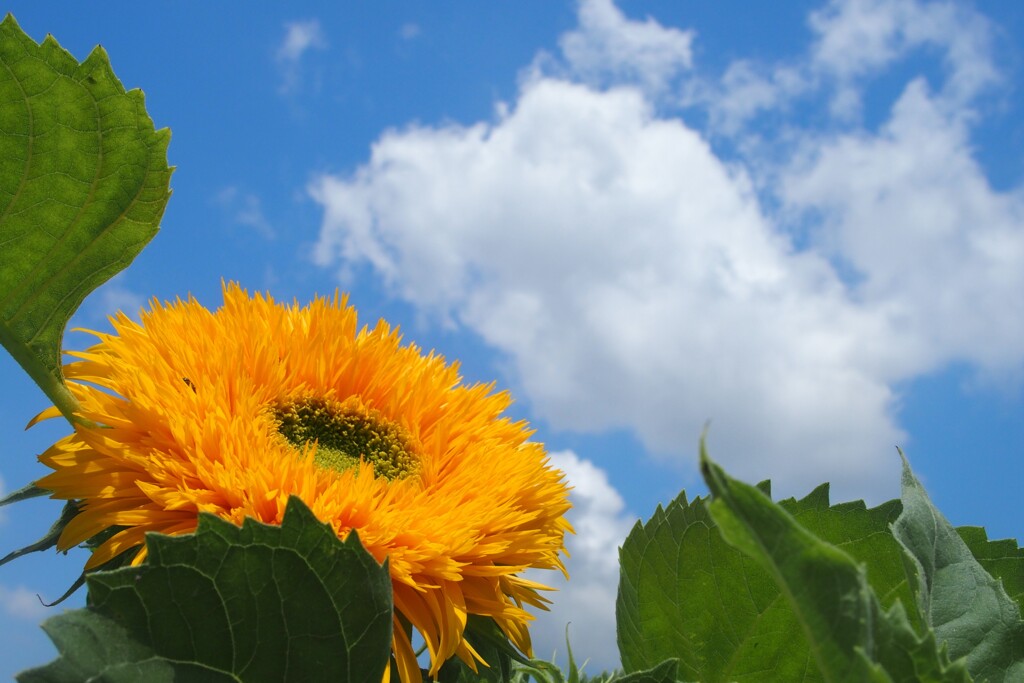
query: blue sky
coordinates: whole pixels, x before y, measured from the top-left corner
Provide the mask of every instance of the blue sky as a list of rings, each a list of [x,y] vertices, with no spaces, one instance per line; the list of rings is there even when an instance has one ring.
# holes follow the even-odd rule
[[[173,194],[160,233],[129,270],[87,299],[74,324],[100,329],[111,311],[190,294],[215,308],[222,278],[299,302],[338,288],[349,291],[365,322],[385,317],[417,343],[461,362],[468,381],[496,381],[516,397],[514,415],[530,420],[576,489],[572,576],[535,630],[539,656],[561,649],[565,622],[589,671],[613,665],[616,548],[634,521],[679,492],[704,493],[695,468],[696,441],[708,419],[711,454],[747,480],[772,479],[778,496],[802,495],[822,481],[832,481],[834,501],[863,498],[874,504],[898,495],[897,444],[903,447],[934,498],[954,523],[984,525],[992,537],[1020,537],[1019,483],[1024,475],[1024,94],[1024,10],[1013,3],[895,0],[771,3],[583,2],[322,4],[239,6],[105,3],[99,6],[12,1],[5,6],[36,41],[51,33],[80,60],[102,43],[126,87],[142,89],[156,126],[172,128]],[[53,650],[36,624],[49,613],[34,596],[55,599],[77,575],[84,557],[76,550],[67,557],[34,555],[0,569],[0,677],[51,659]],[[22,431],[46,402],[11,360],[2,358],[0,428],[6,435],[0,484],[8,492],[45,473],[34,457],[65,431],[57,421]],[[0,510],[0,549],[14,549],[40,537],[60,509],[55,502],[35,501]],[[89,337],[69,333],[65,346],[81,349]]]

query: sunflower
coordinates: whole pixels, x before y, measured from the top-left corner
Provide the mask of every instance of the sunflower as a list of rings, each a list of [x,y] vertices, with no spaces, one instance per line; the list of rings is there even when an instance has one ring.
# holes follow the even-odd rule
[[[91,539],[95,545],[87,571],[131,550],[133,565],[145,560],[144,534],[151,532],[175,535],[195,531],[198,512],[211,513],[239,525],[247,516],[268,524],[281,524],[288,497],[296,495],[342,538],[355,528],[364,547],[380,561],[388,557],[395,607],[393,653],[401,681],[420,681],[421,675],[409,635],[416,628],[429,651],[431,676],[454,655],[474,669],[483,660],[464,637],[468,614],[491,618],[519,650],[531,654],[526,605],[544,608],[543,587],[520,576],[528,568],[562,569],[569,492],[561,473],[549,466],[542,444],[530,441],[527,425],[502,416],[511,400],[488,385],[463,385],[456,365],[402,342],[400,334],[383,321],[360,329],[347,297],[318,298],[305,307],[283,305],[230,284],[224,287],[224,306],[212,312],[192,300],[152,305],[137,324],[122,313],[111,319],[115,334],[93,333],[100,341],[85,352],[74,352],[64,371],[85,420],[39,457],[53,472],[36,482],[57,498],[80,501],[80,511],[64,529],[57,547],[64,550]],[[52,408],[39,418],[57,416]]]

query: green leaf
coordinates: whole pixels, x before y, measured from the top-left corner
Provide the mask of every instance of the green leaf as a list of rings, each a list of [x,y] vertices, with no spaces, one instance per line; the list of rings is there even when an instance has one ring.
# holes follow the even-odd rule
[[[813,663],[828,683],[872,681],[907,681],[962,682],[971,680],[962,662],[953,663],[937,646],[931,631],[920,637],[913,629],[900,602],[885,612],[869,583],[865,569],[842,550],[819,539],[758,489],[733,479],[707,457],[702,445],[701,470],[714,498],[709,509],[724,538],[767,570],[786,598],[801,625],[813,655]],[[760,680],[788,680],[765,671]]]
[[[47,550],[56,546],[59,538],[67,524],[78,514],[79,509],[77,503],[73,501],[67,501],[64,506],[60,515],[45,535],[37,541],[22,548],[9,553],[0,560],[0,566],[29,553]]]
[[[67,322],[87,294],[127,266],[154,235],[168,201],[171,171],[166,160],[169,130],[155,131],[140,90],[126,91],[112,71],[106,52],[98,46],[81,65],[50,36],[38,45],[21,30],[10,14],[0,25],[0,342],[69,419],[76,403],[62,382],[60,346]]]
[[[829,486],[826,482],[799,501],[790,498],[777,504],[794,517],[795,521],[821,540],[841,549],[865,568],[869,584],[886,610],[898,601],[906,606],[913,604],[916,596],[916,574],[908,572],[902,547],[893,536],[891,526],[903,511],[900,500],[891,500],[869,510],[862,500],[829,505]],[[916,613],[907,615],[912,625],[916,630],[922,623]]]
[[[681,677],[706,681],[762,681],[766,671],[785,681],[820,681],[821,675],[811,663],[812,655],[798,618],[767,570],[725,541],[708,512],[707,501],[699,498],[690,503],[683,494],[665,509],[659,508],[646,524],[637,524],[623,545],[620,557],[622,569],[617,607],[619,645],[624,667],[629,672],[651,667],[670,657],[679,657]],[[800,500],[789,499],[779,502],[803,527],[862,562],[870,562],[867,578],[886,608],[898,600],[913,601],[914,594],[908,582],[902,549],[888,529],[901,510],[899,500],[869,510],[861,501],[830,506],[827,484]],[[766,481],[759,486],[766,493],[771,489]]]
[[[49,495],[50,491],[39,487],[31,483],[3,497],[0,501],[0,507],[22,501],[38,497]]]
[[[510,663],[505,661],[505,665],[493,665],[489,667],[478,663],[476,672],[458,658],[454,657],[446,661],[438,672],[438,683],[503,683],[513,680],[513,675]],[[424,681],[431,680],[428,669],[420,669]]]
[[[779,605],[778,592],[769,576],[754,562],[724,542],[701,499],[688,503],[684,492],[664,510],[660,506],[646,524],[637,523],[620,549],[620,582],[616,608],[618,641],[624,670],[629,673],[648,669],[671,657],[679,657],[682,676],[711,683],[722,681],[756,681],[763,668],[756,655],[775,650],[791,640],[784,635],[794,627],[786,622],[786,612],[772,607]],[[799,667],[790,671],[799,682]]]
[[[476,672],[456,657],[450,659],[441,667],[438,676],[439,683],[461,683],[480,682],[501,683],[512,679],[513,660],[524,663],[530,662],[517,651],[493,619],[471,614],[467,619],[464,637],[482,658],[486,661],[487,665],[478,663]],[[425,680],[429,679],[429,670],[421,670]]]
[[[966,544],[975,558],[984,569],[995,578],[1001,580],[1007,593],[1017,604],[1020,609],[1024,609],[1024,551],[1014,539],[989,540],[983,527],[956,527],[957,532]]]
[[[569,638],[569,624],[566,628],[566,642],[568,658],[568,663],[565,672],[553,662],[547,662],[542,660],[517,658],[513,668],[514,676],[510,679],[516,683],[526,682],[531,677],[539,683],[585,683],[594,680],[581,673],[576,663]],[[602,675],[596,680],[605,680],[608,678]]]
[[[541,660],[530,660],[526,663],[515,663],[514,668],[514,673],[511,680],[515,683],[526,683],[531,680],[537,683],[566,683],[565,673],[555,664]],[[470,679],[466,679],[464,683],[470,683]]]
[[[643,671],[638,671],[615,679],[615,683],[677,683],[678,660],[674,659],[669,659],[656,666],[651,669]]]
[[[147,536],[148,560],[140,566],[87,574],[89,607],[48,620],[48,633],[60,633],[63,640],[54,639],[61,657],[50,665],[21,674],[20,681],[53,683],[72,680],[61,672],[76,671],[100,678],[143,660],[165,663],[179,680],[231,681],[338,680],[379,683],[391,652],[392,602],[389,572],[361,547],[355,531],[343,542],[298,499],[292,497],[280,528],[247,520],[240,528],[211,515],[201,514],[196,534],[174,537],[151,534]],[[111,644],[103,651],[88,647],[87,633],[104,633]],[[110,621],[121,630],[113,636]]]
[[[101,675],[103,681],[111,683],[134,683],[138,681],[150,681],[154,683],[173,683],[175,674],[174,664],[156,657],[151,649],[135,641],[122,626],[109,619],[86,610],[76,610],[46,620],[41,626],[64,656],[47,666],[23,672],[17,676],[18,683],[79,683]]]
[[[978,562],[965,542],[933,505],[903,457],[902,496],[904,511],[894,525],[894,535],[906,548],[922,577],[917,604],[926,623],[934,629],[938,641],[947,643],[952,658],[965,657],[971,676],[992,683],[1024,681],[1024,629],[1018,605],[1007,594],[1001,582],[993,578]]]

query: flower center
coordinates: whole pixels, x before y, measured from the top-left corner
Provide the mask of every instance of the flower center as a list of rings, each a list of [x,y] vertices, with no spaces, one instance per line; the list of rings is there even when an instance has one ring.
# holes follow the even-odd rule
[[[363,460],[373,466],[375,475],[390,480],[402,478],[418,471],[419,465],[409,432],[400,425],[385,419],[379,411],[365,408],[358,399],[354,397],[342,402],[318,398],[308,398],[280,403],[272,409],[278,425],[278,431],[291,445],[300,448],[314,442],[318,445],[313,459],[317,466],[341,472],[354,466]]]

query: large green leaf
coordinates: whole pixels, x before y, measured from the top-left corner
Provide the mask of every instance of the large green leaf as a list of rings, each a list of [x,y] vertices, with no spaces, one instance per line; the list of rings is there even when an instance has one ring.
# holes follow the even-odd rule
[[[0,342],[69,419],[75,403],[62,382],[60,352],[63,332],[69,319],[87,294],[127,266],[155,234],[169,196],[170,170],[166,158],[169,130],[155,131],[140,90],[126,91],[112,71],[106,52],[98,46],[81,65],[50,36],[38,45],[21,30],[10,14],[0,24]]]
[[[894,525],[894,533],[913,558],[922,579],[917,604],[924,619],[934,630],[938,641],[947,643],[951,658],[965,657],[971,676],[992,683],[1024,681],[1024,627],[1018,605],[1008,596],[1001,583],[986,572],[957,532],[934,506],[904,459],[902,483],[903,512]]]
[[[985,528],[969,526],[967,527],[957,527],[956,531],[967,545],[973,555],[985,570],[995,578],[1001,580],[1007,593],[1017,604],[1019,608],[1024,609],[1024,549],[1019,547],[1017,541],[1011,539],[989,540]]]
[[[870,586],[879,598],[883,607],[887,609],[898,601],[907,606],[912,605],[916,594],[916,574],[908,572],[901,546],[893,537],[891,527],[902,511],[900,500],[891,500],[869,510],[862,500],[829,505],[829,484],[822,484],[806,497],[798,501],[791,499],[779,501],[778,505],[791,515],[803,527],[823,541],[841,549],[865,568]],[[916,629],[921,623],[916,612],[906,616]]]
[[[714,683],[721,681],[757,681],[767,667],[798,682],[806,666],[799,663],[781,669],[764,664],[763,658],[794,644],[789,634],[797,627],[769,576],[756,563],[723,541],[702,499],[688,503],[684,492],[664,510],[660,506],[646,524],[637,523],[620,550],[620,582],[617,603],[617,634],[623,668],[627,673],[648,669],[669,658],[678,657],[681,678]]]
[[[151,534],[147,538],[148,560],[140,566],[88,574],[89,607],[49,619],[45,625],[62,655],[53,664],[18,675],[22,683],[69,683],[93,678],[105,680],[159,680],[164,671],[185,681],[293,681],[331,680],[378,683],[389,660],[391,645],[392,601],[389,571],[364,550],[353,532],[344,543],[297,498],[290,499],[281,527],[263,525],[248,519],[241,528],[209,515],[201,515],[196,534],[174,537]],[[144,665],[147,676],[133,679],[129,673]],[[102,638],[103,648],[89,645]]]
[[[709,510],[725,540],[761,565],[778,585],[802,627],[816,667],[828,683],[892,682],[962,682],[971,680],[962,660],[952,664],[930,630],[919,636],[911,626],[900,602],[885,612],[869,583],[865,569],[845,552],[815,536],[758,489],[735,480],[707,458],[702,448],[702,472],[713,497]],[[765,671],[760,680],[785,680],[772,671]]]
[[[818,668],[809,665],[813,656],[796,615],[768,571],[724,540],[708,512],[707,499],[688,502],[684,493],[665,509],[659,508],[646,524],[637,524],[623,545],[620,557],[622,569],[617,607],[618,633],[623,664],[627,671],[651,667],[669,657],[680,657],[680,677],[708,681],[762,681],[768,671],[780,681],[822,681]],[[888,529],[902,509],[898,500],[868,510],[861,501],[830,506],[827,485],[823,485],[801,500],[788,499],[778,503],[806,529],[864,563],[870,561],[867,578],[887,608],[897,600],[912,601],[914,594],[908,583],[902,551]],[[767,493],[767,482],[760,486]]]

